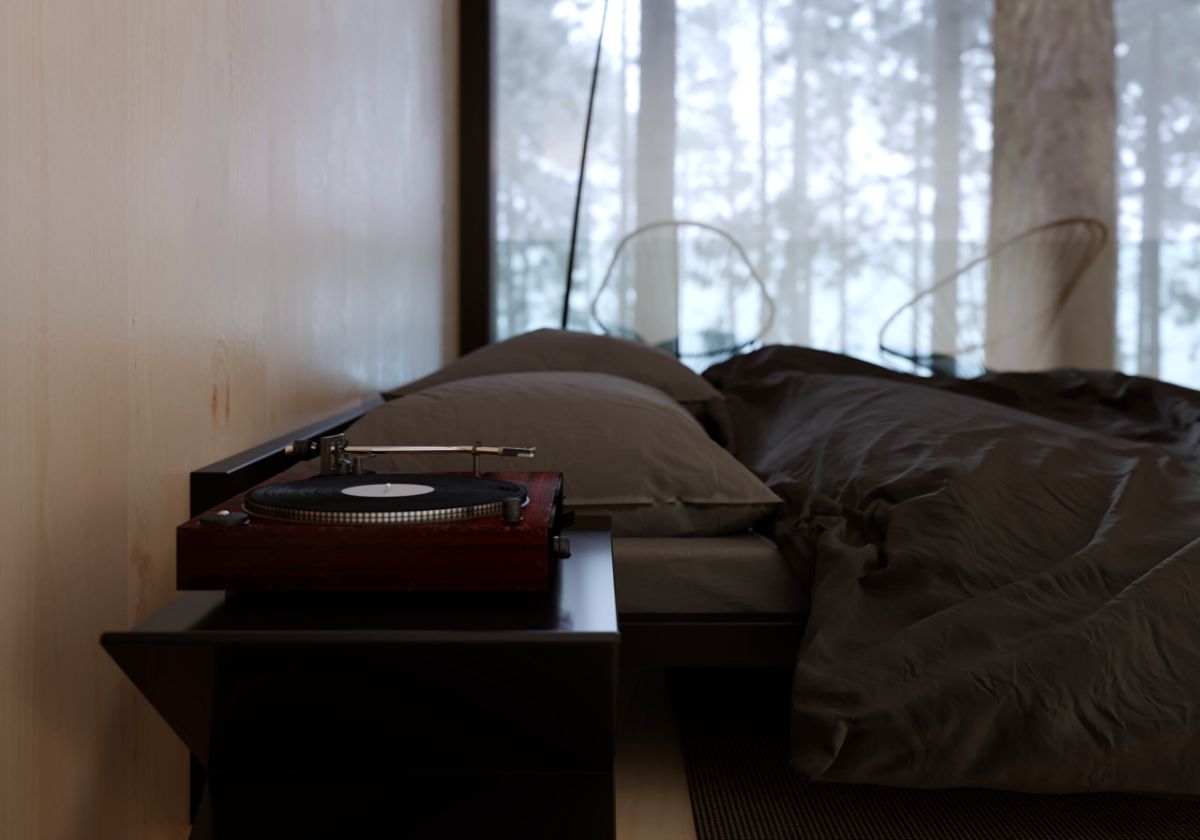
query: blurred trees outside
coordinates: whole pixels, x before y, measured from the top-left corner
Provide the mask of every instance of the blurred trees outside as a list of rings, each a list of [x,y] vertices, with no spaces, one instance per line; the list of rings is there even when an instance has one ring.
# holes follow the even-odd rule
[[[572,306],[572,326],[588,329],[591,300],[621,236],[664,214],[716,224],[742,242],[776,301],[776,318],[769,340],[804,343],[879,361],[878,330],[894,311],[988,246],[995,200],[1016,208],[1023,197],[993,192],[993,118],[997,0],[610,0]],[[1115,9],[1115,133],[1110,172],[1115,172],[1116,272],[1110,356],[1119,367],[1200,387],[1200,166],[1200,53],[1200,5],[1192,0],[1086,0]],[[557,323],[588,82],[600,15],[600,0],[498,0],[496,337]],[[989,273],[981,268],[920,302],[889,328],[920,354],[949,351],[985,338]],[[655,260],[644,270],[673,273],[698,289],[679,296],[680,320],[699,328],[720,316],[735,333],[755,321],[748,283],[704,286],[702,265],[717,258],[683,241],[675,257]],[[625,261],[598,304],[608,322],[634,326],[663,308],[633,261]],[[1014,185],[1038,180],[1017,156],[1006,162]],[[1059,151],[1068,164],[1088,151],[1068,144]]]

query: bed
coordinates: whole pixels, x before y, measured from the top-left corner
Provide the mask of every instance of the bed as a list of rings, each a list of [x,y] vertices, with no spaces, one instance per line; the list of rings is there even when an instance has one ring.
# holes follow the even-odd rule
[[[545,331],[464,358],[388,397],[193,474],[194,508],[214,503],[282,468],[281,446],[295,436],[336,429],[408,440],[427,429],[454,436],[485,422],[504,435],[569,433],[546,445],[547,466],[567,475],[568,499],[584,511],[612,515],[623,665],[794,667],[791,762],[812,779],[924,787],[971,786],[1043,792],[1114,790],[1195,795],[1200,786],[1200,394],[1138,377],[1082,371],[919,378],[804,347],[768,347],[724,361],[699,377],[626,342]]]

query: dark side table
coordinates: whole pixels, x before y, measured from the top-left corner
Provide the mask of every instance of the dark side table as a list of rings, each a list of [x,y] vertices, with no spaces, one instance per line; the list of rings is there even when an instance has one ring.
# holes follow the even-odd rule
[[[579,528],[569,531],[573,555],[562,561],[555,588],[548,594],[230,595],[219,592],[187,592],[131,631],[105,633],[100,642],[191,751],[205,770],[191,837],[450,837],[609,838],[614,837],[613,762],[618,640],[609,531]]]

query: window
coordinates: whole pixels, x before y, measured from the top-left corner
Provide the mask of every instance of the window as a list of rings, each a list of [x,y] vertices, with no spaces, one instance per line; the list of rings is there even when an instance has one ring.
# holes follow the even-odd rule
[[[754,338],[767,313],[753,275],[760,276],[775,310],[765,341],[807,344],[901,367],[912,365],[880,351],[880,331],[892,316],[883,343],[908,355],[972,353],[987,333],[988,261],[953,281],[954,295],[926,293],[938,279],[986,252],[992,210],[994,49],[992,0],[734,0],[610,0],[585,187],[570,319],[574,327],[638,333],[653,341],[667,340],[672,329],[703,350],[703,337]],[[1115,261],[1113,364],[1200,388],[1200,121],[1200,63],[1191,46],[1200,41],[1200,8],[1186,0],[1116,0]],[[499,338],[559,322],[587,91],[602,5],[598,0],[497,0],[496,229],[493,330]],[[665,305],[676,323],[648,333],[637,303],[657,294],[646,275],[674,277]],[[638,234],[613,261],[623,236],[664,219],[696,221],[725,232],[746,252],[748,271],[727,244],[700,227]]]

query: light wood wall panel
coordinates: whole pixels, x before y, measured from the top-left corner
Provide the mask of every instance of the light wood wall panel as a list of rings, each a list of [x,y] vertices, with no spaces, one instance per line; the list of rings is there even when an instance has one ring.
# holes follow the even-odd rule
[[[87,0],[0,0],[0,435],[5,451],[0,482],[0,838],[179,837],[184,828],[186,756],[180,744],[97,646],[100,631],[128,627],[173,597],[173,526],[186,517],[187,471],[355,402],[361,395],[431,371],[453,344],[452,219],[454,4],[427,0]]]

